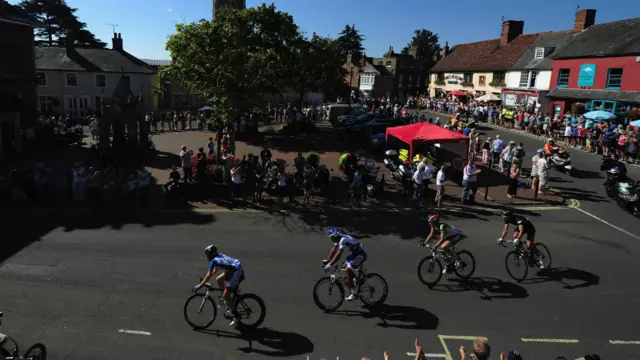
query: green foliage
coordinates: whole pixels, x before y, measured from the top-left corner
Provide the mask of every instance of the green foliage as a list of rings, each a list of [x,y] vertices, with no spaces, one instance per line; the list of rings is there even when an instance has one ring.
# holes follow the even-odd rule
[[[417,58],[429,69],[433,64],[433,56],[440,52],[441,48],[439,44],[439,39],[438,35],[431,32],[431,31],[424,29],[419,30],[415,30],[411,41],[402,49],[402,54],[409,54],[411,47],[416,47]]]
[[[362,44],[364,40],[364,38],[356,28],[355,30],[355,25],[350,26],[346,25],[344,29],[340,33],[336,40],[340,51],[343,64],[348,54],[352,54],[352,61],[356,63],[360,62],[364,52],[364,48]]]
[[[69,40],[73,41],[75,46],[98,48],[104,48],[106,44],[98,39],[86,28],[87,24],[80,21],[75,14],[77,9],[69,7],[64,0],[24,0],[19,5],[24,11],[36,18],[46,26],[35,29],[36,44],[43,46],[64,46]]]

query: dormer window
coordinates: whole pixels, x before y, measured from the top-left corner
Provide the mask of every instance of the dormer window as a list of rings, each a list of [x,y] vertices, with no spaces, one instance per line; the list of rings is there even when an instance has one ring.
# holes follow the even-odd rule
[[[544,52],[545,54],[544,48],[540,47],[535,49],[535,59],[540,59],[544,58]]]

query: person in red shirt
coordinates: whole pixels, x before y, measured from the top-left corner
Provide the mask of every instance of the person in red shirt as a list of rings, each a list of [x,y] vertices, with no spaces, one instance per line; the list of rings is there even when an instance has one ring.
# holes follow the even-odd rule
[[[587,129],[581,124],[578,129],[578,136],[579,146],[582,148],[586,147],[585,146],[585,141],[587,133]]]

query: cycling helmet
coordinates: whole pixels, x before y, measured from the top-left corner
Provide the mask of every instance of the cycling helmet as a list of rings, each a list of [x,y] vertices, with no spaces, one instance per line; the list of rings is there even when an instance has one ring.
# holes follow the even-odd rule
[[[430,214],[428,218],[428,222],[431,224],[439,221],[439,215],[437,214]]]
[[[553,138],[549,138],[548,141],[548,143],[554,143],[555,142]]]
[[[206,256],[208,259],[212,259],[214,256],[218,254],[218,250],[216,245],[212,244],[212,245],[207,246],[204,251]]]
[[[342,230],[338,228],[330,228],[327,234],[331,239],[336,239],[342,236]]]
[[[505,218],[510,216],[513,215],[512,211],[507,209],[503,210],[501,212],[502,217],[506,217]]]

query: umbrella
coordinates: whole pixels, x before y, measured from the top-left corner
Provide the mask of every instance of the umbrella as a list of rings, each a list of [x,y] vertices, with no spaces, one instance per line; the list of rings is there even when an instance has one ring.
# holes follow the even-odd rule
[[[501,98],[491,93],[484,95],[477,98],[476,100],[479,101],[485,101],[483,102],[492,101],[500,101],[501,99]]]
[[[209,111],[213,109],[209,106],[206,105],[204,106],[203,107],[198,110],[200,111]]]
[[[630,123],[631,126],[640,127],[640,120],[636,120]]]
[[[464,92],[460,91],[453,91],[449,92],[450,95],[457,96],[468,96],[468,94]]]
[[[588,119],[597,120],[609,120],[616,119],[615,115],[609,112],[600,110],[596,110],[598,111],[593,111],[583,114],[584,117]]]

